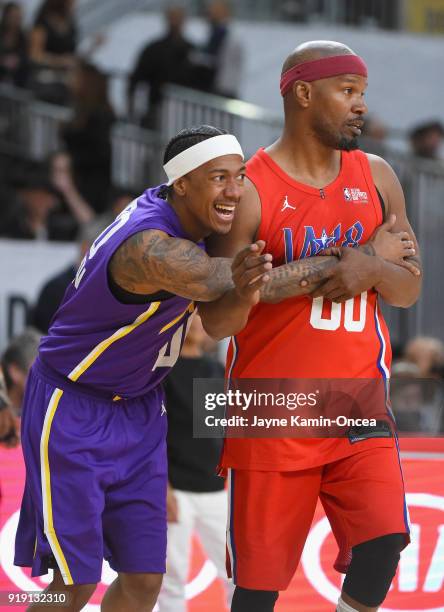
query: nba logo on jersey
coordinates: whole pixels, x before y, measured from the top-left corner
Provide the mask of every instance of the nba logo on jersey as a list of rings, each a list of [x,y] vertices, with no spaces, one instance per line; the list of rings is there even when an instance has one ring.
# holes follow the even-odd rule
[[[366,191],[362,191],[358,188],[350,188],[346,187],[343,189],[344,197],[344,201],[350,201],[361,203],[363,204],[368,203],[368,196]]]

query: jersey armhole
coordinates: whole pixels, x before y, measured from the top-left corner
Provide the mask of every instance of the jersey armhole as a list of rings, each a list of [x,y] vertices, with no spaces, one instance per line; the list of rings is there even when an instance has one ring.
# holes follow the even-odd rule
[[[377,226],[383,223],[386,216],[385,207],[385,203],[381,195],[374,182],[369,161],[365,152],[361,151],[356,151],[364,176],[366,182],[370,192],[372,202],[375,212],[377,220]]]
[[[375,188],[378,196],[379,202],[381,206],[382,217],[382,221],[385,222],[386,218],[386,209],[384,200],[380,192],[376,186],[375,184]]]
[[[108,284],[109,289],[115,298],[121,303],[126,305],[139,304],[144,304],[156,301],[164,301],[175,296],[171,293],[163,290],[152,294],[138,294],[127,291],[118,285],[111,275],[108,266],[107,270]]]

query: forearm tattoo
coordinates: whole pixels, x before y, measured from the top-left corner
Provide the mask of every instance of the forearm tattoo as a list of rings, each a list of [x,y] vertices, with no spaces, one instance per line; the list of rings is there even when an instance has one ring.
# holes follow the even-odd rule
[[[261,301],[268,302],[276,302],[291,297],[295,297],[309,293],[319,286],[323,281],[323,275],[327,269],[337,265],[338,259],[332,256],[322,257],[309,258],[292,262],[273,269],[269,272],[270,280],[261,288]],[[310,283],[305,287],[301,287],[300,283],[305,277]]]
[[[231,258],[211,258],[193,242],[183,239],[166,237],[155,230],[135,234],[123,243],[110,261],[110,271],[115,281],[123,288],[134,293],[149,293],[161,289],[195,300],[210,301],[218,298],[229,289],[233,287],[231,271]]]
[[[193,242],[183,239],[165,237],[163,233],[153,230],[135,234],[122,244],[113,256],[110,263],[110,273],[117,284],[129,292],[143,294],[153,293],[161,289],[198,301],[213,301],[234,287],[231,269],[232,260],[228,258],[211,258]],[[261,290],[261,301],[275,302],[290,297],[307,294],[315,289],[323,280],[323,273],[338,262],[337,257],[311,257],[274,268],[268,274],[271,278]],[[308,276],[309,286],[301,287],[300,281]]]

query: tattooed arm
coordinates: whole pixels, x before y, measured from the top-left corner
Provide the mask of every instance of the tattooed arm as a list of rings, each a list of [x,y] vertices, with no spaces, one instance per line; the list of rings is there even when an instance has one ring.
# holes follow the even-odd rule
[[[263,286],[260,292],[260,301],[265,302],[276,303],[288,298],[304,295],[310,293],[314,290],[322,283],[322,279],[329,269],[333,268],[338,264],[338,260],[336,256],[320,256],[296,261],[272,269],[268,274],[270,278],[269,282]],[[313,280],[305,285],[301,285],[302,280],[313,278]]]
[[[387,221],[376,229],[369,242],[354,249],[333,248],[324,250],[323,255],[289,263],[276,268],[269,273],[270,281],[261,290],[261,301],[270,302],[278,302],[289,297],[310,293],[314,296],[323,295],[324,283],[329,278],[331,274],[335,274],[339,259],[343,259],[343,250],[348,257],[355,259],[359,262],[362,282],[366,285],[363,290],[368,289],[373,286],[371,280],[362,278],[364,265],[378,269],[386,263],[395,265],[406,269],[414,276],[420,276],[420,268],[414,256],[415,252],[415,243],[411,238],[412,234],[404,230],[396,232],[391,231],[396,223],[396,217],[393,213]],[[352,269],[346,269],[345,274],[348,278],[352,278]],[[335,255],[338,259],[332,259],[329,255]],[[355,295],[360,293],[360,289],[356,289]],[[359,256],[364,254],[367,258]],[[303,286],[299,285],[303,280]],[[369,261],[368,257],[374,258]],[[299,286],[299,291],[295,284]]]
[[[232,265],[236,265],[238,279],[241,284],[246,278],[252,280],[265,272],[269,273],[270,279],[260,290],[263,301],[275,301],[291,295],[299,295],[309,292],[307,288],[300,287],[298,282],[310,272],[320,272],[326,264],[323,260],[336,261],[335,257],[318,258],[295,263],[268,271],[270,258],[260,252],[250,259],[250,264],[245,264],[248,247],[239,252],[240,259],[234,264],[232,258],[210,257],[194,243],[185,239],[173,238],[158,230],[150,230],[134,234],[117,249],[110,262],[109,271],[115,283],[128,292],[147,295],[162,290],[201,302],[213,301],[234,288],[232,273]],[[254,268],[256,276],[247,273],[247,265]],[[233,301],[240,297],[237,289],[231,297]],[[311,289],[318,285],[318,281],[310,285]],[[250,290],[245,289],[249,296]]]
[[[260,301],[274,303],[279,302],[285,298],[307,294],[321,284],[319,280],[302,286],[301,281],[308,275],[321,276],[331,267],[337,264],[337,257],[318,257],[291,263],[272,269],[268,269],[259,277],[254,262],[266,244],[262,240],[257,242],[243,250],[235,257],[232,268],[235,287],[226,292],[222,297],[215,301],[199,304],[199,310],[204,328],[210,336],[218,340],[228,336],[235,335],[245,327],[252,307]],[[249,256],[244,256],[246,250],[253,250],[256,246],[256,252],[250,252]]]
[[[159,230],[148,230],[133,235],[120,246],[114,254],[109,265],[110,274],[117,285],[129,292],[140,294],[151,294],[162,290],[194,300],[203,301],[215,300],[233,286],[231,268],[232,259],[219,257],[211,258],[194,243],[186,239],[174,238]]]

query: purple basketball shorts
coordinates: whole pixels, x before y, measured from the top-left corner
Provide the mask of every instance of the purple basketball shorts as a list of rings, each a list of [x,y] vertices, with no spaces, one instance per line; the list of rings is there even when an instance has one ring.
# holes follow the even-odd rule
[[[69,388],[59,388],[40,374],[34,365],[29,375],[25,394],[22,421],[22,443],[26,466],[26,481],[16,540],[15,565],[32,567],[32,576],[44,575],[50,567],[58,567],[66,584],[98,583],[101,578],[103,558],[107,559],[115,572],[164,573],[166,553],[166,492],[167,478],[166,433],[167,425],[163,405],[163,392],[159,387],[142,397],[129,400],[112,401],[93,397],[83,392],[75,393]]]

